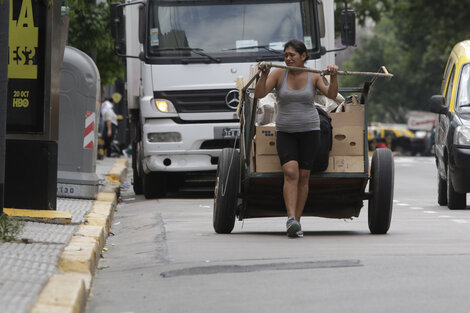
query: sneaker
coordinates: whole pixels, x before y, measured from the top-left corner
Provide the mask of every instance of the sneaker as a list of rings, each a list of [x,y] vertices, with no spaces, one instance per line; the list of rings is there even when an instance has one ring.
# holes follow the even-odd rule
[[[293,217],[289,217],[286,223],[287,233],[288,237],[299,237],[298,232],[300,231],[301,233],[301,228],[299,222]],[[303,237],[303,232],[302,235]]]
[[[300,229],[297,233],[297,237],[298,237],[302,238],[304,235],[303,231],[302,230],[301,225],[299,222]]]

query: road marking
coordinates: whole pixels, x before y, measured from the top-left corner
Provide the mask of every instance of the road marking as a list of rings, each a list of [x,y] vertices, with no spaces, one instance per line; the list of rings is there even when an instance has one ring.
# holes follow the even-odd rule
[[[452,221],[457,223],[460,224],[469,224],[470,222],[470,220],[458,219],[453,219]]]
[[[452,218],[452,216],[446,215],[443,215],[439,216],[439,218]]]
[[[438,212],[434,211],[423,211],[423,213],[430,214],[434,214]]]
[[[402,206],[409,206],[409,204],[405,203],[397,203],[397,205]]]
[[[410,207],[410,209],[415,210],[423,210],[423,208],[421,207]]]

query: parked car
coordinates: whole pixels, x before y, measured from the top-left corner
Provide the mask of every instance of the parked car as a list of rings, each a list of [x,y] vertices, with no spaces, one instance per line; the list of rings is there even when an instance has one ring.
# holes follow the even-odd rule
[[[403,155],[423,155],[426,148],[425,139],[418,137],[411,131],[404,127],[385,125],[377,125],[368,127],[368,132],[369,150],[373,150],[385,146],[389,148],[393,151]]]
[[[444,73],[440,94],[432,96],[430,100],[430,111],[438,113],[439,117],[435,132],[435,141],[434,150],[438,174],[438,204],[446,205],[451,209],[466,209],[466,193],[470,192],[470,40],[456,44],[450,54]]]

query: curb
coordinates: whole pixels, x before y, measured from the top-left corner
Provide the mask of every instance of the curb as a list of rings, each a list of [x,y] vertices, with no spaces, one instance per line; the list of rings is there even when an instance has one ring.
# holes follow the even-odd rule
[[[115,161],[114,165],[107,176],[107,183],[97,197],[90,211],[85,217],[85,223],[80,225],[61,255],[58,266],[60,273],[51,276],[29,312],[35,313],[53,313],[57,312],[66,313],[80,313],[85,312],[86,305],[101,252],[104,246],[111,227],[114,212],[118,202],[120,186],[124,181],[127,174],[128,160],[121,158]]]

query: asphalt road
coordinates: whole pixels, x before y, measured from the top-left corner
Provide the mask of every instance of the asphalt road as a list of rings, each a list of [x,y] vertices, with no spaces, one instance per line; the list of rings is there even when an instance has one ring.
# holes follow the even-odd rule
[[[370,235],[367,224],[367,201],[359,218],[352,220],[339,220],[307,217],[301,221],[306,237],[299,239],[288,239],[285,234],[285,218],[254,219],[236,223],[233,233],[229,235],[217,235],[212,229],[212,199],[174,199],[146,200],[129,192],[124,194],[124,201],[117,209],[112,228],[113,236],[108,237],[107,250],[100,262],[87,308],[87,313],[126,312],[244,312],[356,312],[361,313],[410,312],[470,312],[470,210],[452,211],[437,205],[437,176],[433,157],[395,157],[395,197],[391,228],[387,235]]]

